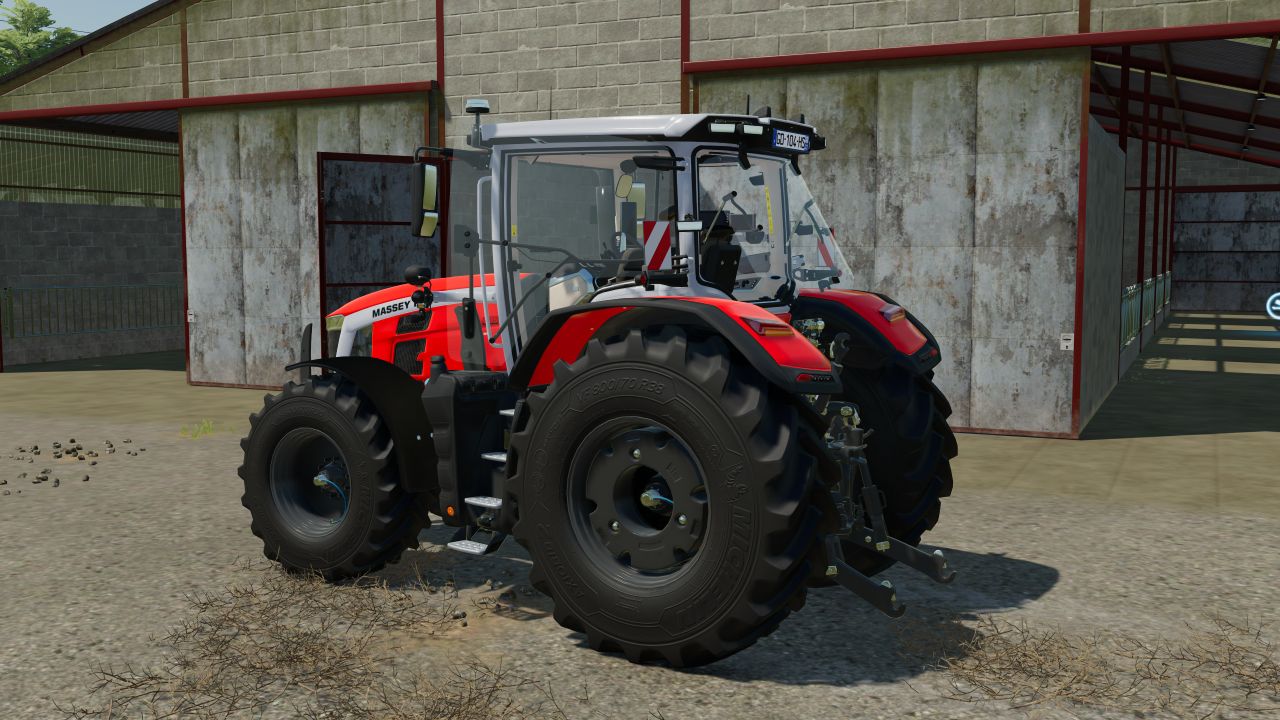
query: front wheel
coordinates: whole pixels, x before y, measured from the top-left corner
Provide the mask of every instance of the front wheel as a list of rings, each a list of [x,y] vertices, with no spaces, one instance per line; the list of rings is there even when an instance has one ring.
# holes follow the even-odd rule
[[[531,583],[554,600],[556,619],[562,626],[585,633],[591,648],[623,652],[632,662],[663,661],[675,667],[705,664],[741,650],[773,630],[802,600],[820,513],[812,503],[816,461],[800,444],[808,429],[792,399],[772,388],[718,337],[691,337],[677,327],[590,341],[585,354],[572,365],[559,365],[553,384],[529,396],[512,438],[508,492],[519,518],[512,534],[532,555]]]
[[[334,376],[311,378],[302,384],[288,383],[281,394],[267,397],[263,409],[251,417],[251,431],[241,443],[245,462],[238,470],[244,484],[242,503],[252,514],[251,532],[263,540],[265,555],[291,570],[318,572],[331,581],[369,573],[397,560],[405,548],[416,545],[417,533],[429,522],[421,497],[405,492],[399,483],[392,439],[375,408],[350,381]]]

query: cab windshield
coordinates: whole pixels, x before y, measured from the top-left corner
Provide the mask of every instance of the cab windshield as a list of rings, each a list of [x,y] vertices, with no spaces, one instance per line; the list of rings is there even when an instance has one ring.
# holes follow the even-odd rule
[[[517,330],[528,338],[549,312],[580,302],[599,287],[637,275],[642,267],[670,269],[674,252],[672,227],[677,211],[674,164],[670,151],[649,145],[630,149],[622,147],[513,154],[508,160],[505,216],[501,228],[508,242],[507,269],[515,280],[513,292]]]
[[[763,155],[748,155],[745,169],[737,152],[725,149],[703,150],[696,157],[698,218],[705,228],[700,235],[699,272],[704,283],[730,291],[735,299],[753,302],[779,301],[791,281],[804,288],[828,287],[849,276],[849,269],[805,181],[786,158]],[[708,262],[728,257],[731,262]]]

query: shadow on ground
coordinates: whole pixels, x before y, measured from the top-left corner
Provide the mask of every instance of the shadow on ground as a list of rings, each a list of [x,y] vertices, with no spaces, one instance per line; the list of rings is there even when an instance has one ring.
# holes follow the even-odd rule
[[[1055,568],[1001,554],[982,554],[944,548],[951,565],[957,569],[957,579],[949,585],[939,585],[911,570],[896,566],[877,578],[891,580],[908,609],[902,619],[888,619],[842,587],[811,588],[804,608],[788,617],[776,631],[751,648],[712,665],[684,672],[743,682],[766,680],[775,683],[849,685],[870,682],[889,682],[916,677],[933,667],[940,655],[963,656],[965,642],[974,636],[971,627],[963,624],[981,614],[1015,609],[1046,594],[1058,583],[1059,573]],[[378,574],[392,585],[415,583],[419,576],[437,586],[449,578],[458,590],[483,589],[488,580],[521,589],[512,600],[515,605],[503,617],[551,622],[551,600],[528,590],[529,557],[514,540],[509,540],[497,554],[473,560],[449,551],[437,551],[431,546],[448,541],[453,530],[436,524],[421,536],[424,550],[407,552],[402,562]],[[578,644],[585,663],[596,656],[579,633],[568,634]],[[552,634],[513,643],[512,652],[517,652],[520,642],[562,642],[558,629]]]
[[[185,352],[173,351],[142,353],[127,355],[5,366],[5,373],[62,372],[116,370],[160,370],[185,371]]]
[[[1280,330],[1262,314],[1254,318],[1201,318],[1175,314],[1137,358],[1082,433],[1083,440],[1270,431],[1280,431],[1280,415],[1275,408],[1275,400],[1280,397]]]

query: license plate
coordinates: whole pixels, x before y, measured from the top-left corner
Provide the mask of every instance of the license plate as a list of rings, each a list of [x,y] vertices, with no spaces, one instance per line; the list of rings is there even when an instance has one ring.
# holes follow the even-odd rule
[[[775,129],[773,136],[773,147],[781,149],[804,153],[810,152],[810,140],[809,136],[805,134]]]

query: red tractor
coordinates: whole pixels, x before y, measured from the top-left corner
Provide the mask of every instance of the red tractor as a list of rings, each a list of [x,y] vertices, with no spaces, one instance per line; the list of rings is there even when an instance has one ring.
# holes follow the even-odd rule
[[[415,235],[439,242],[449,267],[467,274],[435,279],[427,267],[409,267],[405,283],[355,299],[328,316],[325,358],[310,359],[310,327],[304,333],[301,378],[267,399],[244,442],[244,501],[269,559],[337,581],[375,571],[415,546],[431,514],[458,530],[448,548],[473,555],[491,554],[511,534],[532,557],[531,583],[553,600],[556,621],[585,635],[591,647],[683,667],[711,662],[749,646],[803,605],[808,587],[839,583],[892,617],[903,613],[891,584],[870,578],[898,561],[944,583],[954,576],[940,553],[917,549],[953,485],[949,461],[957,452],[947,401],[931,381],[940,349],[924,326],[887,296],[841,288],[849,268],[800,172],[806,155],[826,144],[809,124],[770,117],[701,114],[480,124],[484,101],[467,102],[476,117],[468,149],[423,148],[414,167]]]

